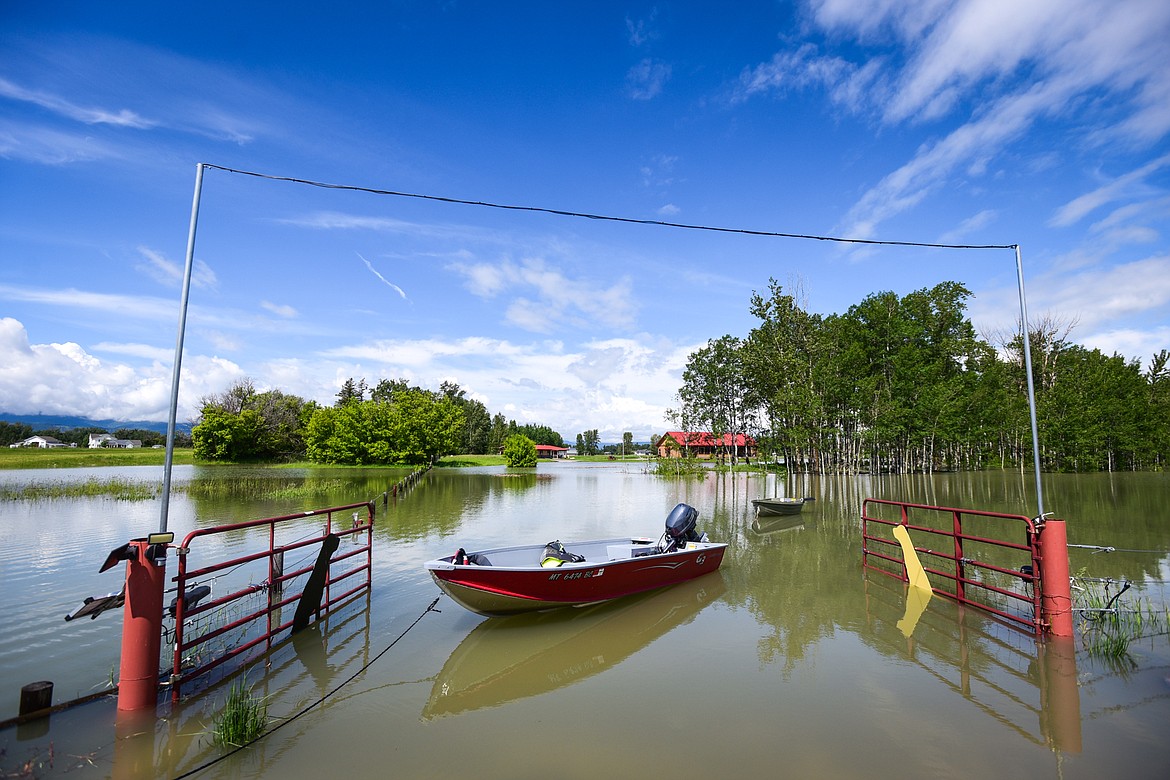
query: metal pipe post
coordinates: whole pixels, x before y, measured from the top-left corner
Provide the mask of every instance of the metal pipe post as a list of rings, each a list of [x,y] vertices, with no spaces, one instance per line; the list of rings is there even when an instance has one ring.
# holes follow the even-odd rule
[[[186,253],[185,266],[180,305],[180,311],[173,369],[162,490],[159,531],[165,533],[168,529],[168,518],[174,443],[182,356],[196,234],[204,167],[204,163],[198,163]]]

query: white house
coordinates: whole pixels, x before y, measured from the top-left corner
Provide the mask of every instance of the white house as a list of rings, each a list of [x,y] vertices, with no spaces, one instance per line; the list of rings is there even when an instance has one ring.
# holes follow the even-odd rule
[[[89,438],[88,448],[141,448],[143,443],[139,440],[119,439],[108,433],[102,433],[98,434],[90,433]]]
[[[11,448],[20,447],[59,448],[67,447],[68,445],[51,436],[45,436],[35,435],[15,444],[10,445]]]

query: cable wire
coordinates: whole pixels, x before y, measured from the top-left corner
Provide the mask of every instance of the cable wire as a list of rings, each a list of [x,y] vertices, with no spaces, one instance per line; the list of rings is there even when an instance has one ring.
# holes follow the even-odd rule
[[[390,643],[374,657],[349,677],[311,704],[249,741],[199,766],[173,778],[173,780],[184,780],[218,763],[250,746],[296,720],[324,702],[367,670],[393,647],[430,612],[434,611],[439,600],[437,596],[426,609]]]
[[[814,234],[807,234],[702,225],[588,213],[534,206],[507,204],[434,195],[414,193],[352,185],[321,182],[302,178],[274,175],[238,169],[207,163],[200,163],[204,167],[219,170],[224,172],[270,180],[300,184],[327,189],[350,191],[504,210],[534,212],[575,218],[713,232],[854,244],[953,249],[1018,249],[1018,244],[952,244],[916,241],[866,239]]]

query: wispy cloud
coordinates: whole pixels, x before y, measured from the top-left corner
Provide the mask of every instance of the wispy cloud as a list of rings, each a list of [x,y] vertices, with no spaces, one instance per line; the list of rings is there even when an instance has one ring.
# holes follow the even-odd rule
[[[369,271],[377,278],[386,285],[395,291],[403,299],[407,298],[406,294],[400,287],[386,279],[381,273],[377,271],[369,261],[358,252],[358,256],[366,266]]]
[[[145,261],[136,268],[146,274],[161,284],[172,287],[177,287],[181,284],[184,274],[184,266],[168,259],[160,253],[148,247],[140,246],[137,250]],[[192,265],[191,284],[197,288],[214,289],[218,283],[216,273],[202,260],[195,258]]]
[[[24,88],[0,76],[0,97],[33,104],[64,117],[89,125],[104,124],[131,128],[146,129],[156,126],[156,122],[147,119],[128,109],[112,110],[101,108],[80,106],[62,97],[46,92]]]
[[[1117,177],[1091,192],[1085,193],[1061,207],[1051,219],[1049,224],[1059,227],[1066,227],[1078,221],[1093,211],[1109,203],[1132,197],[1137,189],[1141,189],[1148,178],[1153,174],[1170,165],[1170,153],[1155,159],[1135,170]]]
[[[626,82],[627,94],[634,100],[650,100],[662,93],[666,83],[670,80],[672,69],[669,64],[649,58],[645,58],[627,71]]]
[[[1113,97],[1117,109],[1111,117],[1096,116],[1086,142],[1145,143],[1170,131],[1170,68],[1166,68],[1166,40],[1170,38],[1170,6],[1161,0],[1121,0],[1106,5],[1090,0],[1018,4],[979,0],[959,4],[922,0],[895,3],[884,0],[810,0],[813,22],[834,36],[854,35],[868,59],[862,66],[836,55],[824,55],[812,43],[779,52],[770,61],[745,69],[732,89],[732,103],[785,90],[822,89],[837,105],[887,125],[936,121],[945,116],[970,112],[964,123],[921,149],[862,196],[844,221],[845,235],[873,238],[880,223],[915,206],[958,171],[978,177],[988,168],[988,163],[1045,116],[1067,116],[1082,97],[1104,93]],[[1092,200],[1070,204],[1057,219],[1071,219]]]
[[[533,258],[519,263],[507,261],[498,264],[478,263],[474,264],[454,263],[447,268],[464,277],[467,290],[480,297],[491,298],[509,291],[522,291],[507,308],[507,320],[516,326],[535,332],[552,332],[568,324],[595,321],[614,327],[625,327],[633,322],[632,284],[630,278],[623,278],[606,287],[588,280],[571,278],[542,260]]]
[[[298,317],[299,313],[297,309],[290,305],[279,305],[263,299],[260,303],[260,307],[282,318],[291,319]]]

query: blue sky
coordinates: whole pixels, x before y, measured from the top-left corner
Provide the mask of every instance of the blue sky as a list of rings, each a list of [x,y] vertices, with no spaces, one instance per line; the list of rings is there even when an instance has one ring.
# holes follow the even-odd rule
[[[319,3],[75,3],[7,1],[0,6],[0,411],[166,420],[196,163],[400,193],[747,230],[940,243],[1021,245],[1030,318],[1061,323],[1075,342],[1142,361],[1170,345],[1170,7],[1164,0],[1060,1],[822,0],[726,3],[552,3],[392,2],[323,8]],[[180,420],[194,418],[200,399],[241,379],[330,404],[346,377],[401,378],[432,389],[449,380],[512,420],[550,425],[568,438],[595,427],[605,440],[663,432],[687,356],[711,338],[750,331],[749,299],[773,277],[819,313],[843,312],[872,292],[907,293],[954,279],[974,292],[968,314],[988,334],[1015,327],[1019,315],[1014,252],[858,246],[581,219],[279,182],[209,168],[204,175],[180,396]]]

